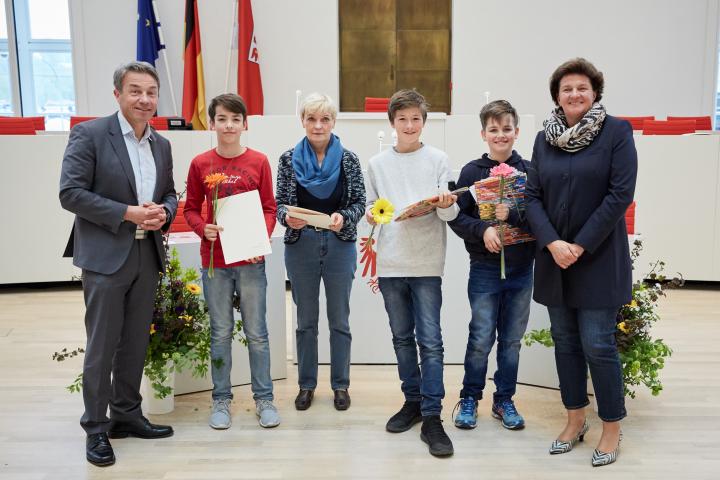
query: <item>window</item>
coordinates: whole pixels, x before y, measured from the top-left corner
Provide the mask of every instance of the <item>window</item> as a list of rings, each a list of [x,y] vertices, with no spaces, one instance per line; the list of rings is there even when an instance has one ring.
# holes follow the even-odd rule
[[[8,38],[7,23],[5,9],[5,0],[0,0],[0,115],[13,115],[12,96],[12,90],[9,55],[8,44]]]
[[[46,130],[67,130],[69,126],[69,117],[75,113],[75,100],[71,48],[68,3],[64,1],[52,0],[0,0],[4,2],[12,2],[12,21],[14,21],[14,38],[7,38],[8,24],[4,8],[0,34],[5,34],[0,39],[0,111],[23,116],[45,116]],[[13,79],[11,58],[8,54],[8,44],[17,48],[17,73]],[[19,84],[19,105],[7,100],[12,98],[12,82]]]

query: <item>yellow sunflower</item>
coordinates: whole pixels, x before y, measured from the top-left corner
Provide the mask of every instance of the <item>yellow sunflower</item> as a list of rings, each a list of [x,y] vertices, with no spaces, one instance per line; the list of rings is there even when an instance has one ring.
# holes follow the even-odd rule
[[[394,214],[394,207],[392,203],[388,200],[384,198],[380,198],[376,200],[371,209],[371,213],[375,222],[378,224],[386,224],[390,222]]]
[[[156,333],[155,325],[153,324],[151,324],[150,329],[150,335],[152,335]]]
[[[625,322],[620,322],[617,326],[618,329],[624,333],[626,333],[626,334],[630,332],[630,329]]]
[[[198,284],[188,283],[186,286],[186,288],[190,293],[195,294],[200,294],[201,290],[201,289]]]
[[[633,299],[629,305],[632,308],[639,306],[638,305],[636,301],[636,300]]]

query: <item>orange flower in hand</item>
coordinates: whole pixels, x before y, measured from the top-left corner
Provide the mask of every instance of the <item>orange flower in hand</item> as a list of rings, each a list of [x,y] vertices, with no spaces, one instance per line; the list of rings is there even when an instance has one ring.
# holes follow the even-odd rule
[[[229,177],[223,173],[213,173],[207,175],[204,180],[204,182],[208,187],[209,189],[213,189],[225,181]]]

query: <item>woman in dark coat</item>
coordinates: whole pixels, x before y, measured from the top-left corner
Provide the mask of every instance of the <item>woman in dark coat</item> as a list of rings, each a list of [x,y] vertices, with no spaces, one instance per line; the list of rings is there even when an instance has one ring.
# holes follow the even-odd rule
[[[632,273],[624,214],[633,198],[637,172],[637,156],[630,123],[608,115],[600,102],[604,85],[603,75],[588,60],[577,58],[564,63],[555,70],[550,79],[550,93],[557,107],[544,123],[544,130],[537,134],[527,184],[528,219],[537,241],[534,300],[548,306],[562,400],[567,412],[567,425],[549,449],[551,454],[567,453],[588,431],[585,408],[589,403],[586,390],[588,365],[596,396],[599,416],[603,422],[603,433],[591,459],[594,466],[610,464],[616,460],[621,438],[620,420],[626,416],[622,369],[615,340],[616,320],[619,308],[631,300]]]

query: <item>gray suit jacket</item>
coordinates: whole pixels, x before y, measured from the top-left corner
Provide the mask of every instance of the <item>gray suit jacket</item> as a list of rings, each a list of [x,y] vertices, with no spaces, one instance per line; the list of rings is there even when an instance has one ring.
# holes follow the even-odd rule
[[[62,207],[76,215],[74,225],[64,256],[72,256],[74,266],[107,275],[114,273],[124,264],[133,245],[136,225],[123,219],[128,205],[138,205],[138,200],[134,174],[117,116],[113,115],[78,124],[71,130],[68,144],[63,157],[59,196]],[[152,130],[150,141],[157,172],[153,202],[164,205],[168,214],[163,231],[168,229],[177,210],[177,197],[174,189],[172,155],[169,141]],[[165,258],[160,231],[149,232],[157,248],[162,268]]]

